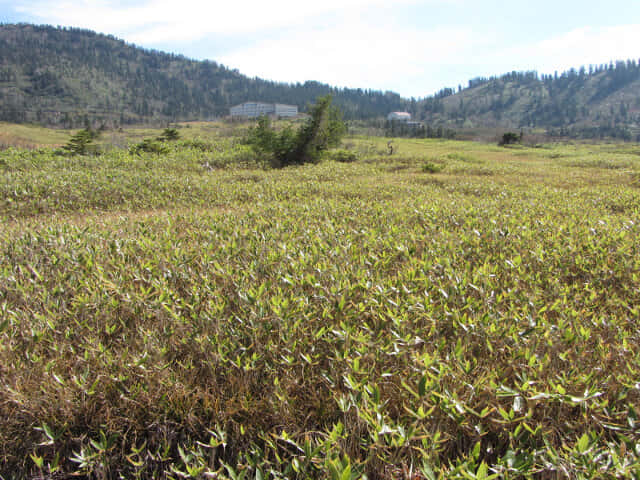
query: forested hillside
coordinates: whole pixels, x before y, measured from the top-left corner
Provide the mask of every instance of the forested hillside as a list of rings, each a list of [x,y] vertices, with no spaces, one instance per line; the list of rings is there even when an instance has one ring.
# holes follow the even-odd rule
[[[640,65],[634,60],[584,68],[572,69],[561,74],[539,76],[536,72],[514,72],[498,77],[473,79],[469,81],[467,88],[455,90],[447,88],[413,106],[413,113],[418,118],[432,124],[439,124],[455,128],[472,127],[503,127],[508,128],[531,127],[544,127],[553,134],[592,138],[605,136],[632,139],[640,132]]]
[[[20,123],[33,122],[70,127],[82,125],[87,119],[93,123],[124,124],[154,121],[205,119],[225,115],[231,105],[249,100],[296,104],[302,109],[320,95],[333,94],[335,103],[342,109],[346,118],[369,118],[385,115],[390,111],[404,108],[406,102],[396,93],[356,89],[338,89],[313,81],[295,84],[285,84],[247,77],[213,61],[197,61],[176,55],[138,48],[114,37],[78,29],[21,24],[17,25],[0,25],[0,120]]]
[[[159,123],[177,120],[202,120],[227,115],[229,106],[249,100],[295,104],[302,110],[319,96],[331,93],[347,119],[383,119],[390,111],[406,110],[429,127],[440,127],[451,132],[471,128],[538,128],[555,135],[596,138],[611,137],[633,140],[640,138],[640,65],[634,60],[568,70],[560,74],[540,76],[535,72],[514,72],[497,77],[471,79],[465,88],[445,88],[434,95],[419,99],[405,99],[396,93],[359,89],[342,89],[312,81],[294,85],[251,78],[213,61],[197,61],[177,55],[139,48],[114,37],[80,29],[20,24],[16,25],[0,25],[0,120],[19,123],[29,122],[67,127],[78,127],[87,123],[110,126],[137,123]]]

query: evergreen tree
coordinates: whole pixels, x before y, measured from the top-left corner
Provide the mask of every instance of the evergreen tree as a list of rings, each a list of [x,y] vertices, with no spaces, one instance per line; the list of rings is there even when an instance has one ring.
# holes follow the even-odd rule
[[[342,137],[346,132],[346,127],[341,119],[341,112],[330,104],[333,99],[329,96],[319,97],[314,105],[310,107],[310,118],[296,131],[288,127],[278,132],[274,130],[268,117],[261,117],[256,127],[249,130],[247,142],[259,153],[271,156],[271,165],[277,167],[315,162],[319,161],[321,153],[334,146],[338,145]]]
[[[90,152],[95,152],[93,142],[98,137],[98,133],[88,128],[86,128],[79,131],[71,137],[67,144],[61,147],[66,151],[72,155],[84,155]]]

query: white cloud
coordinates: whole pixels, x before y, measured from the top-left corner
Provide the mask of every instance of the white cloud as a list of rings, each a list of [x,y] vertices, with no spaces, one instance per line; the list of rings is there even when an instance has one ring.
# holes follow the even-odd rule
[[[531,44],[499,50],[487,58],[479,60],[489,65],[504,65],[504,71],[513,70],[535,69],[542,73],[552,73],[556,70],[560,72],[568,70],[569,68],[607,63],[612,60],[638,58],[640,54],[640,24],[633,24],[607,27],[584,27]]]
[[[403,85],[402,93],[410,95],[423,96],[443,86],[432,81],[428,77],[438,78],[437,70],[452,60],[465,57],[475,43],[469,30],[458,28],[437,28],[422,31],[382,22],[376,25],[352,19],[337,25],[307,29],[299,29],[290,36],[258,42],[246,48],[230,52],[220,58],[222,63],[236,67],[242,72],[251,76],[290,82],[310,80],[316,80],[339,86],[397,90]]]
[[[548,55],[552,62],[553,69],[565,69],[569,66],[574,65],[606,63],[613,59],[624,59],[633,58],[640,55],[640,24],[599,28],[587,27],[575,30],[561,36],[543,42],[538,46],[541,53]]]
[[[251,76],[290,82],[309,80],[317,80],[335,85],[400,91],[404,94],[423,96],[441,87],[438,75],[432,75],[432,82],[425,82],[425,77],[447,58],[461,58],[471,39],[469,29],[427,26],[422,30],[404,27],[394,20],[398,9],[409,6],[418,10],[429,6],[462,4],[465,0],[327,0],[319,2],[306,2],[298,0],[248,0],[226,1],[186,0],[177,3],[173,0],[148,0],[134,4],[120,3],[116,0],[60,0],[52,6],[47,0],[30,0],[15,8],[48,23],[76,26],[113,34],[142,46],[175,45],[174,51],[181,51],[179,46],[216,36],[233,47],[211,58]]]
[[[253,0],[219,1],[197,0],[150,0],[127,5],[111,0],[84,0],[76,1],[62,0],[53,5],[47,0],[36,0],[14,7],[19,12],[54,23],[84,27],[107,33],[126,35],[127,39],[142,44],[192,41],[213,33],[222,35],[245,34],[291,26],[313,21],[314,17],[332,13],[347,14],[351,12],[383,8],[389,3],[385,0],[324,0],[320,2],[306,2],[298,0]],[[394,0],[394,6],[416,3],[417,0]],[[451,3],[458,0],[431,0]]]

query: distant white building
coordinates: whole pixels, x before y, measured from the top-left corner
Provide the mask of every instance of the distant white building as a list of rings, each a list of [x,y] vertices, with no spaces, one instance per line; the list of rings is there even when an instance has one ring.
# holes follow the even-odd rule
[[[298,115],[298,107],[294,105],[280,104],[275,103],[275,115],[278,117],[294,117]]]
[[[410,113],[406,112],[392,112],[387,115],[387,120],[392,121],[400,121],[407,122],[411,120],[411,116]]]
[[[298,107],[294,105],[290,105],[274,103],[252,102],[245,102],[230,108],[230,115],[233,117],[245,117],[252,118],[264,115],[268,116],[285,117],[294,117],[298,115]]]

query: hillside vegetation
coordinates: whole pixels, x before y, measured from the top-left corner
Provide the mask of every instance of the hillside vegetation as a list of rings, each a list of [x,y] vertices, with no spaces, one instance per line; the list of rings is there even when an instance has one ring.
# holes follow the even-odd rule
[[[98,156],[62,156],[47,150],[10,149],[0,153],[0,475],[4,478],[97,478],[343,479],[632,478],[639,476],[640,344],[640,151],[635,144],[503,148],[464,142],[397,139],[394,155],[388,156],[386,138],[348,137],[341,147],[356,156],[327,156],[349,159],[270,170],[237,137],[202,128],[208,137],[167,142],[164,155],[115,149]]]
[[[139,48],[112,37],[85,30],[21,24],[0,26],[0,120],[19,123],[34,122],[71,128],[84,126],[87,121],[97,125],[105,123],[110,125],[181,120],[204,120],[228,114],[229,106],[249,100],[295,104],[302,110],[317,97],[331,93],[347,118],[367,118],[385,115],[390,111],[403,108],[404,102],[398,94],[358,89],[339,89],[312,81],[294,84],[277,83],[248,77],[212,61],[196,61],[177,55]]]
[[[407,110],[429,129],[449,131],[501,128],[536,130],[558,136],[635,140],[640,137],[640,65],[634,60],[569,70],[558,75],[539,75],[535,72],[514,72],[496,77],[471,79],[465,88],[445,88],[433,95],[420,99],[405,99],[394,93],[359,89],[335,88],[313,81],[293,84],[279,83],[252,78],[212,61],[196,61],[177,55],[139,48],[110,36],[79,29],[20,24],[16,25],[0,25],[0,120],[17,123],[31,123],[68,128],[78,128],[90,124],[96,127],[148,123],[160,124],[178,120],[207,120],[228,114],[229,106],[249,100],[295,104],[302,110],[317,97],[331,94],[347,119],[381,123],[390,111]]]
[[[469,81],[468,87],[457,92],[453,89],[444,89],[436,95],[418,103],[414,108],[414,115],[430,124],[443,124],[451,127],[466,128],[480,127],[529,128],[543,127],[554,135],[594,138],[615,137],[625,140],[640,138],[640,65],[634,60],[568,71],[561,74],[540,76],[535,72],[515,72],[498,77],[473,79]]]

